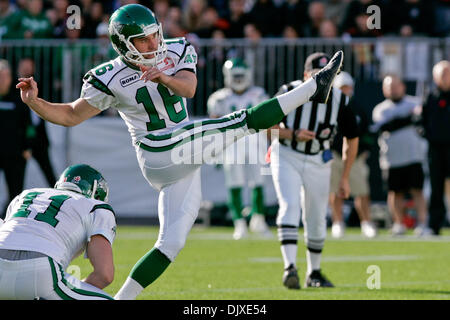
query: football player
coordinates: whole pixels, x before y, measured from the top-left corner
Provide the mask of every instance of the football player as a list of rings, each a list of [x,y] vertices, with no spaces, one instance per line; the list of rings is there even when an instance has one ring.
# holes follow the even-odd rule
[[[260,173],[263,168],[261,164],[267,147],[267,140],[265,134],[259,133],[245,138],[226,149],[223,164],[226,185],[228,189],[229,202],[228,203],[235,229],[232,237],[237,240],[246,237],[248,233],[247,222],[242,213],[242,190],[248,183],[252,188],[252,209],[250,213],[250,230],[269,238],[271,234],[264,217],[264,199],[263,192],[264,176]],[[218,118],[236,111],[239,106],[252,107],[269,98],[263,88],[253,85],[252,76],[252,71],[246,63],[240,58],[234,58],[226,61],[223,67],[223,74],[225,87],[213,93],[209,98],[207,104],[210,118]]]
[[[113,209],[106,203],[108,196],[108,186],[102,175],[97,170],[87,165],[72,165],[64,170],[54,188],[37,188],[26,190],[14,198],[8,207],[4,224],[0,226],[0,299],[30,300],[34,299],[55,300],[113,300],[110,296],[102,290],[112,282],[114,275],[113,255],[111,246],[115,238],[116,222]],[[94,269],[83,282],[65,272],[70,262],[84,251]]]
[[[69,103],[51,103],[38,97],[37,83],[31,78],[20,78],[18,83],[23,101],[45,120],[65,126],[74,126],[110,107],[116,108],[128,127],[142,173],[152,187],[159,191],[158,212],[160,227],[158,239],[154,247],[137,262],[123,286],[116,295],[115,299],[133,299],[163,273],[184,246],[188,234],[197,217],[201,202],[200,165],[211,160],[216,154],[238,139],[261,129],[266,129],[277,123],[288,113],[310,99],[317,101],[327,101],[332,81],[342,65],[343,54],[340,50],[325,68],[299,87],[283,95],[265,101],[249,109],[243,109],[217,119],[189,121],[186,106],[186,98],[193,97],[197,85],[196,70],[197,55],[194,48],[183,38],[164,40],[161,25],[151,10],[142,5],[131,4],[118,8],[110,18],[109,25],[110,40],[119,57],[92,69],[85,75],[80,99]]]

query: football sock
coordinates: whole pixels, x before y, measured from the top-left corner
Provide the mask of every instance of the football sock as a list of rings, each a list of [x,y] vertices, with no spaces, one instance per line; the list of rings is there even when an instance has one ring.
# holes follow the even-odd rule
[[[126,281],[117,293],[114,298],[116,300],[134,300],[144,289],[138,282],[133,279],[129,277],[127,277]]]
[[[311,96],[315,93],[317,86],[314,79],[310,78],[302,84],[286,93],[263,102],[251,108],[247,109],[247,124],[248,128],[257,130],[269,128],[278,123],[283,119],[283,117],[301,105],[307,102]]]
[[[278,239],[281,243],[281,251],[283,259],[285,269],[289,267],[292,263],[296,267],[297,253],[298,231],[298,227],[293,225],[282,225],[277,227],[277,231],[278,235]]]
[[[307,266],[307,275],[311,274],[312,271],[320,269],[321,252],[311,252],[310,250],[306,250]]]
[[[252,214],[255,213],[263,214],[264,216],[264,199],[263,188],[262,186],[258,186],[252,189]]]
[[[169,265],[171,261],[162,253],[157,248],[153,248],[136,263],[131,272],[128,279],[116,295],[116,299],[127,299],[125,300],[135,299],[138,294],[145,288],[157,279],[165,270]]]
[[[232,221],[243,218],[242,217],[242,205],[241,192],[242,188],[241,187],[238,187],[234,188],[230,188],[229,191],[229,208],[231,213]]]
[[[286,269],[291,265],[292,265],[296,266],[297,252],[297,245],[295,244],[284,244],[286,245],[281,245],[281,251],[283,259],[284,267]]]

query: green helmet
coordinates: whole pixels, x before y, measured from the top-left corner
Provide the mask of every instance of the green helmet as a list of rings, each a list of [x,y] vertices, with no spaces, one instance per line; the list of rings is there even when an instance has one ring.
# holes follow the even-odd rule
[[[239,92],[243,92],[252,85],[252,71],[245,61],[239,58],[234,58],[226,61],[222,69],[223,73],[225,86],[230,88],[235,91]]]
[[[163,61],[167,54],[167,47],[164,41],[162,26],[158,21],[153,12],[148,8],[139,4],[131,4],[118,8],[112,15],[109,21],[109,33],[113,48],[124,59],[128,62],[150,66],[155,66]],[[143,37],[154,33],[157,33],[158,41],[158,50],[147,52],[139,52],[133,44],[132,39],[138,37]],[[147,58],[150,54],[151,58]]]
[[[78,164],[67,167],[60,176],[54,187],[56,189],[67,190],[83,194],[85,197],[99,200],[107,202],[108,198],[108,194],[109,190],[106,181],[103,177],[100,172],[86,164]]]

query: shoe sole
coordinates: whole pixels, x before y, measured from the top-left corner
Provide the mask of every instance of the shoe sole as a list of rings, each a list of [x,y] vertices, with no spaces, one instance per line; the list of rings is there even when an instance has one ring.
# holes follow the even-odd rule
[[[322,99],[315,100],[319,103],[327,103],[332,87],[332,83],[334,80],[336,76],[341,70],[343,62],[343,56],[344,58],[343,52],[344,51],[340,50],[331,58],[330,62],[334,60],[337,55],[339,55],[341,56],[340,60],[339,65],[334,75],[330,81],[327,92],[325,98],[326,99],[320,100]]]

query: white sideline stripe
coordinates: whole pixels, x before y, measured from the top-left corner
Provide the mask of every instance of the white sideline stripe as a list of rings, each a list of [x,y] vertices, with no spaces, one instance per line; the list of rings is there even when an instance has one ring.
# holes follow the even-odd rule
[[[416,255],[375,255],[359,256],[343,255],[341,256],[324,256],[321,258],[322,262],[356,262],[379,261],[398,261],[417,260],[422,258]],[[249,262],[268,263],[278,263],[283,261],[280,257],[256,257],[254,258],[249,258]],[[302,262],[302,259],[297,259],[297,261]]]
[[[372,239],[368,239],[361,235],[346,235],[340,239],[335,239],[328,235],[325,242],[358,242],[362,241],[373,242],[450,242],[450,236],[441,236],[419,237],[413,235],[409,235],[394,237],[390,235],[380,235]],[[188,239],[197,240],[233,240],[231,231],[228,233],[224,232],[216,233],[198,233],[192,232],[188,235]],[[140,240],[147,239],[156,239],[158,237],[158,233],[153,231],[147,232],[128,232],[122,233],[119,231],[116,239]],[[248,238],[240,241],[254,240],[263,241],[279,241],[274,238],[265,238],[257,234],[250,233]],[[299,238],[303,237],[303,233],[299,233]]]

